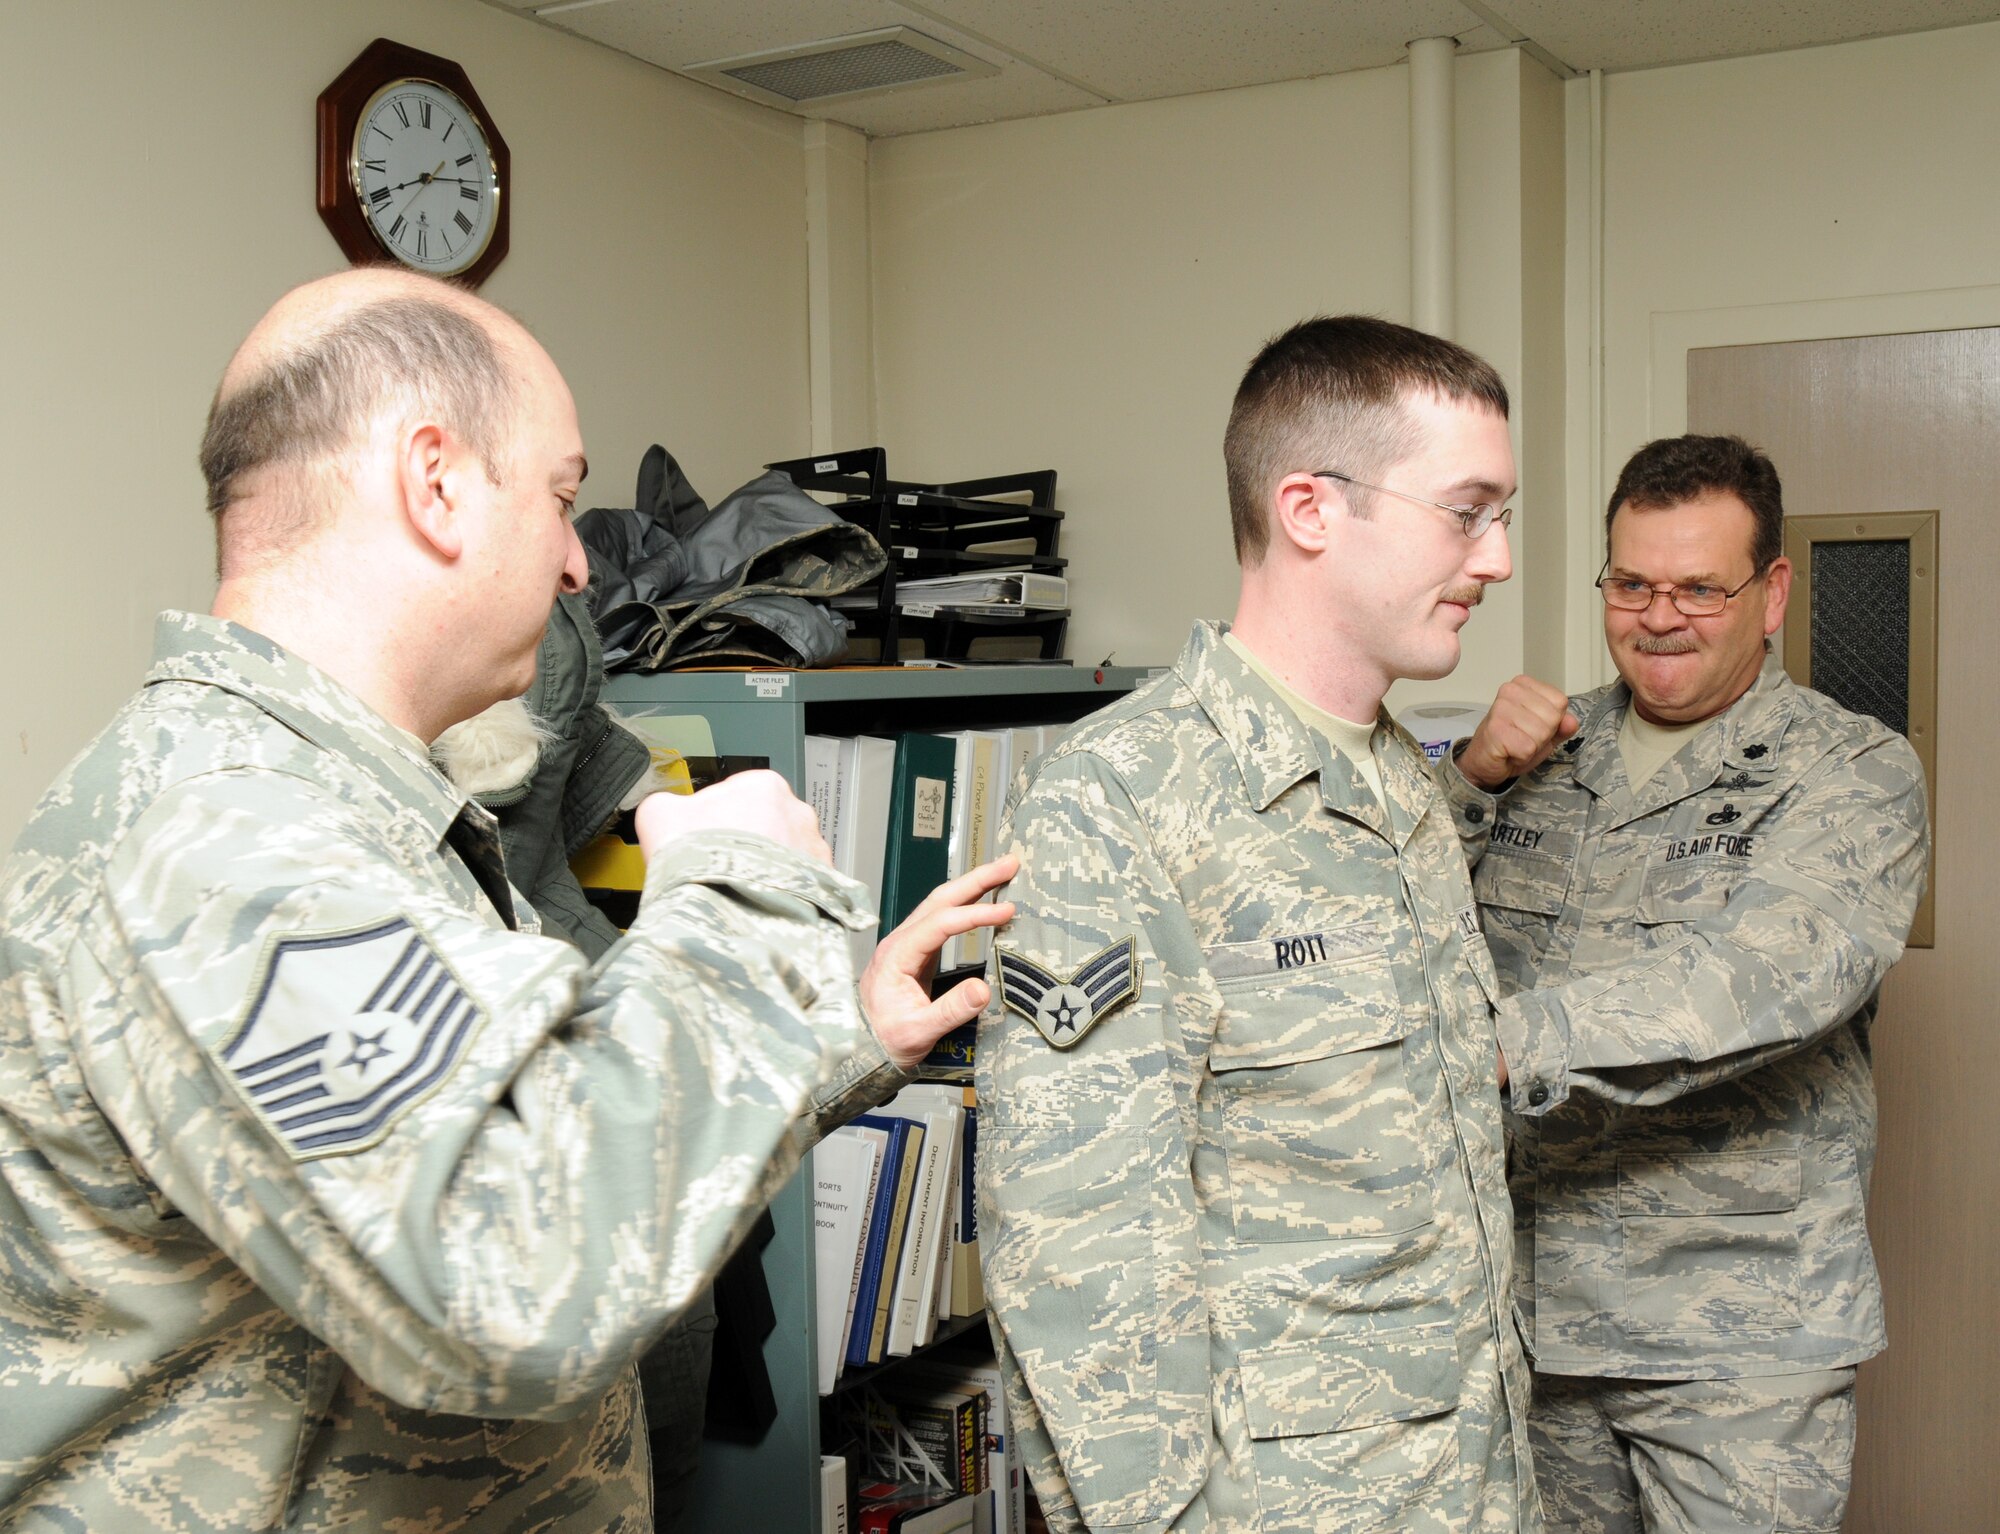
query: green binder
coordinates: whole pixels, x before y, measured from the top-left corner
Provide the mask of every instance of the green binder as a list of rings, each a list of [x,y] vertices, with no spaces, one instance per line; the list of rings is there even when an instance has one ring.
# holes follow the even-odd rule
[[[880,934],[887,935],[947,876],[956,744],[950,738],[910,732],[897,737],[880,910]]]

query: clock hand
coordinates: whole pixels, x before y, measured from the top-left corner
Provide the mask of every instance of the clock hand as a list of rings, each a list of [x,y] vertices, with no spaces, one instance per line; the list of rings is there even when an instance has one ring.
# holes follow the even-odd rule
[[[398,216],[406,215],[431,182],[437,179],[446,162],[442,159],[432,173],[421,174],[416,183],[403,183],[406,185],[417,184],[418,188],[404,203],[398,210]]]

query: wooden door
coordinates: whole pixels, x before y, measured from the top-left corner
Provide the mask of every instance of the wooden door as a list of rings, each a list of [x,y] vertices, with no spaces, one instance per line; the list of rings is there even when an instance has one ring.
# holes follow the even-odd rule
[[[1884,1285],[1890,1348],[1860,1369],[1858,1466],[1845,1529],[1861,1534],[1973,1534],[2000,1529],[2000,931],[2000,811],[1991,788],[2000,759],[2000,397],[2000,328],[1704,349],[1689,353],[1689,430],[1742,435],[1770,453],[1782,477],[1787,516],[1937,511],[1937,685],[1932,886],[1935,947],[1909,951],[1885,983],[1874,1043],[1881,1134],[1868,1217]]]

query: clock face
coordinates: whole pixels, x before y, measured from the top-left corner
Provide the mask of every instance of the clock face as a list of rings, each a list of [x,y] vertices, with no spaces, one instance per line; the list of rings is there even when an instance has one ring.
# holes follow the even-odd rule
[[[364,107],[351,149],[350,180],[373,235],[389,255],[405,265],[437,275],[454,275],[473,265],[486,249],[498,219],[500,188],[487,138],[470,108],[454,92],[426,79],[395,80],[378,91]]]

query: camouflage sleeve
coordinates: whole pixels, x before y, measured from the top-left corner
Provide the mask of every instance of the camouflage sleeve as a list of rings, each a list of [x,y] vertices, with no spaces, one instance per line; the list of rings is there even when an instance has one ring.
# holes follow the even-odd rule
[[[831,1131],[856,1116],[881,1105],[916,1078],[892,1062],[870,1026],[855,1052],[824,1085],[817,1089],[795,1126],[798,1150],[801,1155]],[[866,1013],[857,994],[854,1004],[858,1012]]]
[[[365,818],[321,786],[279,773],[227,772],[194,779],[161,797],[109,859],[104,893],[72,946],[66,982],[93,1093],[152,1182],[276,1303],[334,1348],[367,1383],[410,1407],[475,1416],[562,1418],[597,1396],[703,1288],[796,1160],[791,1122],[863,1038],[843,927],[855,918],[854,885],[760,837],[719,832],[687,837],[653,859],[632,930],[593,965],[565,942],[512,932],[411,870],[429,850],[388,845],[410,829]]]
[[[1686,920],[1683,940],[1632,962],[1515,996],[1500,1005],[1495,1025],[1509,1067],[1511,1107],[1530,1115],[1553,1109],[1573,1090],[1639,1106],[1663,1103],[1743,1074],[1814,1042],[1857,1011],[1899,957],[1927,877],[1929,837],[1923,771],[1908,743],[1893,736],[1818,763],[1793,791],[1798,799],[1758,841],[1742,879],[1724,895],[1695,884],[1650,892],[1657,918]]]
[[[1210,1367],[1191,1174],[1192,1087],[1184,1027],[1206,1028],[1209,1010],[1187,984],[1189,956],[1198,954],[1186,913],[1128,788],[1098,757],[1075,752],[1042,766],[1013,809],[1003,841],[1022,857],[1022,870],[1005,893],[1019,913],[995,944],[995,998],[980,1022],[975,1058],[981,1117],[976,1190],[984,1277],[1028,1468],[1052,1529],[1164,1529],[1197,1499],[1208,1461]]]
[[[1458,747],[1444,753],[1431,767],[1431,775],[1452,818],[1468,870],[1476,868],[1486,852],[1502,795],[1518,780],[1511,780],[1492,791],[1482,789],[1465,778],[1457,764]]]

